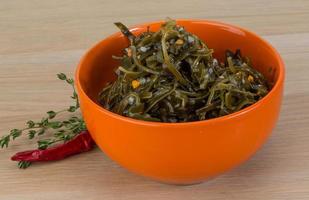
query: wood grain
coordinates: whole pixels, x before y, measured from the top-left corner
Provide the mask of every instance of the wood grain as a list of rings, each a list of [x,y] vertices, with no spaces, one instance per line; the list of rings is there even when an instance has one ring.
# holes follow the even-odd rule
[[[115,164],[97,149],[93,151],[58,162],[36,165],[26,170],[16,169],[16,163],[9,161],[9,157],[16,151],[32,148],[35,144],[23,138],[6,150],[0,150],[0,199],[7,200],[29,199],[33,200],[76,199],[86,200],[91,199],[117,200],[156,199],[180,200],[195,199],[210,199],[214,200],[229,199],[234,200],[247,199],[309,199],[309,68],[308,64],[309,50],[309,0],[262,0],[248,1],[244,0],[230,1],[191,0],[149,1],[134,0],[130,1],[112,0],[55,0],[51,1],[31,0],[1,0],[0,5],[0,135],[7,133],[11,128],[22,127],[27,119],[39,119],[46,110],[59,109],[70,104],[70,88],[55,79],[55,73],[62,72],[72,74],[82,54],[97,41],[116,31],[112,23],[117,20],[129,25],[165,18],[167,16],[174,18],[195,18],[212,19],[243,26],[261,35],[278,49],[286,63],[287,73],[283,106],[279,122],[267,144],[250,160],[241,166],[215,179],[202,184],[184,187],[161,184],[132,174]]]

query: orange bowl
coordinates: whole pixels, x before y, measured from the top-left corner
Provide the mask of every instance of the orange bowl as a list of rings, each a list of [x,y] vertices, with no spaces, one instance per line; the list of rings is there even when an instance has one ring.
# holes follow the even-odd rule
[[[140,121],[118,115],[99,106],[97,99],[98,93],[106,83],[115,79],[114,69],[118,66],[118,62],[112,59],[112,55],[121,55],[121,50],[129,45],[127,39],[119,32],[112,35],[101,41],[88,51],[81,60],[76,72],[76,83],[81,105],[81,110],[88,129],[99,148],[115,161],[132,172],[164,182],[178,184],[190,184],[200,182],[220,174],[240,164],[254,154],[261,146],[269,136],[277,121],[282,99],[284,76],[284,65],[278,53],[272,46],[255,34],[241,28],[217,22],[202,20],[177,20],[178,24],[184,26],[186,30],[200,37],[211,48],[215,50],[215,57],[222,59],[226,49],[236,50],[241,48],[242,54],[250,58],[254,67],[266,77],[268,81],[274,83],[271,91],[262,99],[256,103],[238,112],[218,118],[195,122],[177,123],[164,123]],[[148,25],[151,31],[157,31],[163,22],[159,21],[135,26],[131,31],[136,34],[146,31]]]

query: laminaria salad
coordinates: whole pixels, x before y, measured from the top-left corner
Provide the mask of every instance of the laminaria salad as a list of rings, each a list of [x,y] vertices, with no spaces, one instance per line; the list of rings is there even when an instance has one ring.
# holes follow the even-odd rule
[[[219,62],[213,55],[214,50],[209,48],[204,42],[195,35],[186,31],[184,27],[177,25],[175,20],[168,19],[157,32],[152,32],[148,30],[137,36],[130,32],[128,28],[121,23],[114,23],[129,40],[129,46],[123,50],[122,56],[113,56],[113,58],[119,60],[119,65],[115,71],[117,76],[116,80],[106,85],[102,90],[98,96],[100,104],[106,109],[118,114],[140,120],[163,122],[186,122],[204,120],[223,116],[240,110],[256,102],[265,96],[269,90],[265,77],[259,72],[253,68],[248,58],[242,56],[240,50],[232,51],[226,49],[224,62]]]

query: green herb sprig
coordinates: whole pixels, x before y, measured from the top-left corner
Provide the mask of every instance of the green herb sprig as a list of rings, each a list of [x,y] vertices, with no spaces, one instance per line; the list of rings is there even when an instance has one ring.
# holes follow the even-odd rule
[[[26,122],[26,127],[21,129],[12,129],[8,135],[3,136],[0,140],[0,148],[7,148],[11,142],[22,135],[26,133],[29,139],[33,139],[38,136],[42,135],[48,132],[52,134],[51,138],[46,139],[42,139],[37,141],[38,149],[45,149],[57,143],[69,141],[82,131],[87,129],[84,121],[81,117],[73,116],[66,120],[56,120],[59,114],[67,112],[71,113],[75,113],[79,108],[79,101],[78,96],[75,89],[74,82],[73,78],[69,78],[63,73],[57,74],[57,76],[60,79],[72,86],[73,92],[71,97],[75,103],[69,107],[69,108],[57,111],[51,110],[47,112],[45,117],[44,117],[39,121],[30,120]],[[32,163],[22,161],[17,164],[21,168],[28,168]]]

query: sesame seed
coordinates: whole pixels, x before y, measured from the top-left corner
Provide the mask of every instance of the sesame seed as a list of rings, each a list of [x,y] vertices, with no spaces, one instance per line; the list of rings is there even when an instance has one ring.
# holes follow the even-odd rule
[[[143,77],[139,79],[140,84],[145,84],[146,83],[146,79]]]
[[[189,43],[193,43],[195,40],[192,36],[188,36],[188,41]]]
[[[218,60],[217,59],[213,59],[213,65],[218,65]]]
[[[140,48],[141,53],[142,52],[146,52],[148,49],[148,48],[143,46],[141,47]]]
[[[131,96],[128,98],[128,101],[129,105],[133,105],[135,101],[135,98]]]

